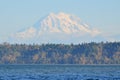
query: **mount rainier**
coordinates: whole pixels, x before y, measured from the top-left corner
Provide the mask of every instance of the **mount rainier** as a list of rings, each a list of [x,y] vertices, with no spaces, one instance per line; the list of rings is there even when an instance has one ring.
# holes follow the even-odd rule
[[[44,18],[35,23],[33,26],[26,29],[13,35],[14,40],[18,41],[19,42],[41,43],[74,43],[85,42],[90,41],[99,40],[99,37],[98,37],[101,33],[100,31],[96,29],[90,28],[90,26],[83,22],[82,22],[80,18],[76,16],[64,13],[60,12],[62,13],[54,14],[56,13],[51,13]]]

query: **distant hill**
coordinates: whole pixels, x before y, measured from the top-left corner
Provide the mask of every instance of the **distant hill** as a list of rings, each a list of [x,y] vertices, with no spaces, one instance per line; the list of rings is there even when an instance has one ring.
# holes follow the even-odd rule
[[[42,45],[34,44],[30,45],[24,44],[12,44],[6,43],[0,44],[0,64],[120,64],[120,42],[108,42],[104,43],[104,42],[99,43],[91,42],[91,43],[73,44],[68,45],[62,44],[40,44]]]

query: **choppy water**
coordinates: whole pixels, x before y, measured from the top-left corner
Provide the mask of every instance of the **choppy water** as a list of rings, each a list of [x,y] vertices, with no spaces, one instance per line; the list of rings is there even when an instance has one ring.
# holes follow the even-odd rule
[[[0,80],[120,80],[120,65],[0,65]]]

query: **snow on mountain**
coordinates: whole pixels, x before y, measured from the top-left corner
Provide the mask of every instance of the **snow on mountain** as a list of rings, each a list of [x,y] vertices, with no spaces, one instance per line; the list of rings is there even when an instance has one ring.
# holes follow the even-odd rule
[[[63,13],[56,14],[52,13],[50,13],[47,17],[40,22],[38,23],[40,23],[39,28],[40,26],[39,31],[40,35],[41,34],[45,32],[56,32],[68,34],[77,33],[88,33],[92,35],[96,35],[100,33],[99,31],[94,29],[90,29],[87,24],[81,22],[80,18],[76,17],[76,16]]]
[[[23,39],[29,39],[27,40],[31,39],[32,41],[32,38],[43,41],[47,40],[46,41],[46,42],[58,40],[61,40],[62,38],[63,42],[66,40],[73,42],[71,39],[71,37],[72,37],[77,40],[77,38],[84,37],[95,37],[101,33],[99,30],[90,28],[88,24],[87,26],[87,24],[82,22],[80,18],[76,16],[64,13],[63,14],[62,12],[57,14],[51,13],[42,20],[41,20],[34,24],[34,26],[27,29],[21,32],[19,32],[14,35],[16,38]],[[78,40],[80,40],[79,38]]]

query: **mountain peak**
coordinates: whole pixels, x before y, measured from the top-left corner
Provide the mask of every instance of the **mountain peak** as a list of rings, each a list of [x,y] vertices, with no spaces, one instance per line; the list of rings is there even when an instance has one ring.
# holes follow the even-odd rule
[[[71,15],[61,12],[56,15],[60,17],[65,17],[65,18],[70,16]]]
[[[63,12],[55,13],[52,12],[48,14],[52,16],[53,15],[57,16],[61,16],[70,15],[68,14]]]
[[[45,38],[46,40],[46,36],[48,37],[49,35],[49,38],[48,39],[55,41],[52,39],[56,39],[56,35],[57,37],[57,38],[61,36],[62,37],[63,35],[65,39],[69,38],[68,39],[72,38],[69,36],[76,36],[74,37],[75,39],[77,35],[77,38],[83,36],[81,37],[88,35],[92,37],[96,36],[101,33],[99,32],[101,31],[96,30],[98,29],[93,29],[89,27],[90,26],[82,22],[80,18],[76,16],[61,12],[57,14],[53,13],[51,13],[43,19],[39,21],[35,24],[37,26],[33,26],[31,29],[31,27],[28,29],[22,32],[17,33],[17,36],[21,36],[23,38],[23,35],[25,39],[26,38],[30,37],[31,38],[33,37],[34,39],[36,35],[38,39],[39,38],[43,38],[43,39]],[[26,36],[26,33],[28,37],[27,37],[24,36]],[[58,39],[61,40],[61,38]],[[33,34],[35,35],[32,35]]]
[[[55,13],[51,13],[47,16],[56,16],[56,14]]]
[[[84,23],[81,22],[80,18],[73,15],[68,14],[61,12],[57,14],[51,13],[44,19],[43,20],[39,26],[41,29],[40,30],[43,34],[44,31],[51,32],[60,32],[68,34],[77,33],[81,33],[79,32],[84,33],[82,32],[92,34],[94,33],[93,29],[90,29],[88,25]],[[97,32],[97,30],[94,31]]]

